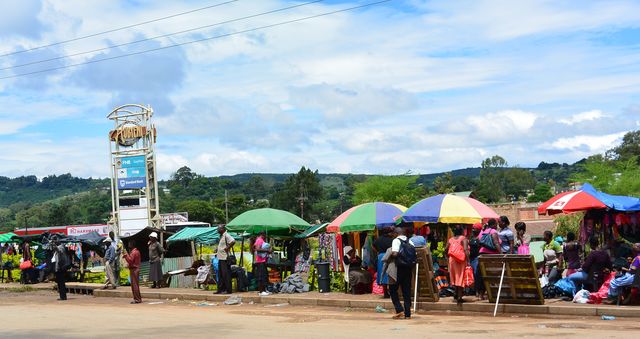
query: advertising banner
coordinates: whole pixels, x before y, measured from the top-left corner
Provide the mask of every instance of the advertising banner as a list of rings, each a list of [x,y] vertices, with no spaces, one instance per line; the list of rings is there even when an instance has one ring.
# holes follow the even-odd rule
[[[144,188],[146,185],[146,178],[144,177],[134,177],[130,178],[119,178],[117,179],[117,183],[118,189],[127,189]]]
[[[116,159],[116,167],[119,168],[136,168],[145,167],[145,157],[146,156],[142,155],[140,156],[136,156],[124,157]]]
[[[117,178],[121,179],[123,178],[144,177],[146,176],[146,169],[143,167],[136,167],[132,168],[119,168],[117,171]]]

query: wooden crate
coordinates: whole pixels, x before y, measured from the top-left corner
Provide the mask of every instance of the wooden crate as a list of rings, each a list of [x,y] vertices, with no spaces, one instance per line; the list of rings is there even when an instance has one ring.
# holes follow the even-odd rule
[[[510,304],[519,304],[540,305],[544,304],[544,298],[542,292],[533,255],[479,255],[479,266],[490,303],[495,303],[496,301],[503,265],[505,265],[505,271],[499,303]]]
[[[417,247],[416,250],[418,265],[418,272],[414,272],[418,275],[418,292],[417,301],[436,302],[439,300],[439,291],[435,283],[434,276],[434,270],[431,252],[430,252],[429,247]],[[415,290],[415,275],[412,281],[412,294]]]

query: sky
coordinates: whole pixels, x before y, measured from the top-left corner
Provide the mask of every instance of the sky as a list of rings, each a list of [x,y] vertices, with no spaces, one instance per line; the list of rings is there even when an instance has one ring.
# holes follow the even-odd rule
[[[512,165],[535,168],[541,161],[571,163],[616,146],[626,132],[640,129],[640,1],[445,1],[399,0],[246,33],[236,32],[366,4],[377,0],[322,1],[247,19],[240,18],[305,3],[301,1],[269,0],[150,1],[82,0],[0,0],[0,176],[71,174],[83,177],[109,177],[108,131],[114,126],[105,116],[117,106],[132,103],[151,105],[158,134],[156,149],[159,177],[167,178],[182,165],[209,176],[243,173],[292,173],[305,166],[323,173],[424,174],[478,166],[486,158],[498,154]],[[226,2],[219,6],[123,30],[17,54],[4,55]],[[216,36],[220,38],[101,62],[97,60]],[[207,28],[135,44],[124,43],[224,22]],[[70,67],[26,76],[20,74],[66,66]],[[25,66],[16,66],[52,58],[57,59]]]

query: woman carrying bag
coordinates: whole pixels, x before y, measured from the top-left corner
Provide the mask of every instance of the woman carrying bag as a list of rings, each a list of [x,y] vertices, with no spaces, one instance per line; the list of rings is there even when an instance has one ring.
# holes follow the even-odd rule
[[[456,294],[454,297],[458,304],[463,303],[464,290],[465,284],[465,275],[466,267],[469,266],[469,252],[468,239],[463,235],[464,231],[463,227],[460,225],[456,225],[453,230],[453,237],[448,240],[445,250],[449,258],[449,266],[450,284],[456,288]]]

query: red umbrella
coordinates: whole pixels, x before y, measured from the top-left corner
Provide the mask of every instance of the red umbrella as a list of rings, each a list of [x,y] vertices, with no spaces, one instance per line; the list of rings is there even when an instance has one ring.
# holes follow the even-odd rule
[[[547,214],[568,213],[593,209],[600,209],[608,207],[605,204],[592,195],[582,190],[571,191],[560,193],[544,203],[537,209],[540,214]]]

